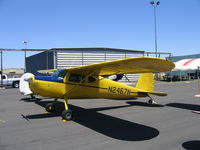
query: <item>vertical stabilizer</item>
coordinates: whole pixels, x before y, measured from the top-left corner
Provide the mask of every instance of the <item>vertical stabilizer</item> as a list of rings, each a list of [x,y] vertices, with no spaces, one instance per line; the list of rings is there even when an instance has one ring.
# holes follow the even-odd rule
[[[143,90],[143,91],[152,92],[154,91],[154,77],[153,73],[144,73],[142,74],[141,74],[139,78],[137,83],[136,88]]]

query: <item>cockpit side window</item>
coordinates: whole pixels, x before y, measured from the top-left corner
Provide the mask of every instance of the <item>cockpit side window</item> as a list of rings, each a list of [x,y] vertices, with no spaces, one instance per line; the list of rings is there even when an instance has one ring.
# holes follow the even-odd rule
[[[69,81],[74,82],[82,82],[80,81],[84,82],[85,81],[81,81],[86,77],[84,75],[76,74],[70,74],[69,79]]]
[[[51,75],[60,79],[64,79],[65,75],[66,75],[67,71],[66,69],[60,69],[62,70],[58,70]]]

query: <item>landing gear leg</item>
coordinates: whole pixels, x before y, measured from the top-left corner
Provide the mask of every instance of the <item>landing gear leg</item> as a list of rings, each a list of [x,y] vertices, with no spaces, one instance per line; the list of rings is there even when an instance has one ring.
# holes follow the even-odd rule
[[[54,112],[55,110],[55,104],[57,101],[57,99],[55,99],[52,103],[48,103],[45,107],[46,111],[49,112]]]
[[[147,96],[151,99],[148,100],[148,104],[156,104],[155,100],[154,102],[153,100],[149,95]]]
[[[73,114],[72,116],[72,112],[68,107],[68,100],[66,96],[64,99],[64,103],[65,109],[62,113],[62,119],[66,121],[72,120]]]

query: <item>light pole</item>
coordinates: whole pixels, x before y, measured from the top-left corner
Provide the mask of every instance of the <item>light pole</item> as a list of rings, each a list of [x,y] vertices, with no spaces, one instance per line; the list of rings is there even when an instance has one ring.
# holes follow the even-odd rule
[[[25,45],[24,58],[24,73],[26,73],[26,52],[28,41],[25,40],[21,42]]]
[[[3,51],[1,49],[1,88],[3,88],[3,57],[2,54],[3,56]]]
[[[157,58],[157,27],[156,22],[157,24],[156,19],[156,8],[160,3],[158,0],[157,2],[151,1],[150,3],[154,8],[154,18],[155,32],[155,55]]]

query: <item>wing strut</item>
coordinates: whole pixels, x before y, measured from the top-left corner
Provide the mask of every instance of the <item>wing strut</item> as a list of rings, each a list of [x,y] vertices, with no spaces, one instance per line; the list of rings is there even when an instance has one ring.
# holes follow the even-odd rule
[[[67,121],[72,120],[73,116],[72,111],[69,109],[68,104],[68,100],[67,96],[64,96],[64,102],[65,110],[63,110],[62,115],[62,122],[66,122]]]
[[[65,109],[62,113],[62,122],[65,122],[71,120],[73,117],[72,111],[69,109],[68,103],[68,99],[67,95],[73,90],[77,87],[78,84],[83,82],[87,78],[92,75],[97,71],[95,69],[93,72],[89,74],[83,79],[78,83],[74,85],[71,89],[64,94],[64,103]],[[82,73],[82,77],[84,74],[84,70]]]

